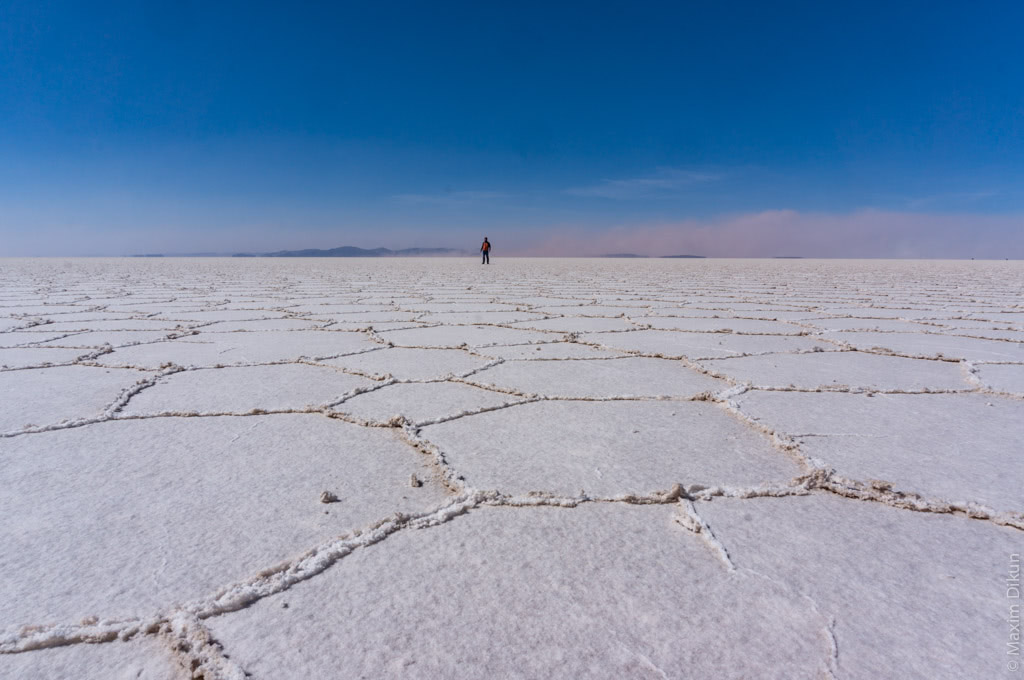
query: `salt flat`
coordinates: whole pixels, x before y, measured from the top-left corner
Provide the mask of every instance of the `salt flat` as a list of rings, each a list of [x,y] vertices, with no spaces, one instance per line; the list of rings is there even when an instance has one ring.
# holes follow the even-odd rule
[[[469,259],[0,259],[0,678],[350,678],[626,678],[988,678],[1004,673],[1011,631],[1005,582],[1024,547],[1024,266],[1019,262],[499,259],[486,268]]]

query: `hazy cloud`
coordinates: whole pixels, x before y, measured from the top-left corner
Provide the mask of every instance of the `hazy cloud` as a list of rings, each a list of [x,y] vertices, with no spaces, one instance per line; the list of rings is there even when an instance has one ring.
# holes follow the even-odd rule
[[[721,175],[715,173],[700,171],[684,170],[673,168],[660,168],[650,176],[626,179],[605,179],[593,186],[577,187],[566,189],[564,193],[582,197],[594,197],[621,200],[630,200],[670,195],[696,184],[709,182],[721,179]]]
[[[706,220],[690,219],[667,223],[630,224],[607,229],[568,227],[549,230],[547,235],[522,248],[523,255],[596,255],[627,252],[648,255],[692,254],[713,257],[768,257],[787,256],[853,258],[1024,258],[1024,216],[958,215],[933,215],[867,210],[845,215],[805,213],[789,210],[773,210]]]
[[[998,196],[1000,192],[993,189],[968,192],[956,192],[919,197],[912,199],[907,203],[907,207],[913,210],[917,210],[938,204],[948,204],[973,203]]]

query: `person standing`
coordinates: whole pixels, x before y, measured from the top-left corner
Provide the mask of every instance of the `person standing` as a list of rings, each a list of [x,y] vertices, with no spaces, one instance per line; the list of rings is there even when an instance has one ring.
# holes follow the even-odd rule
[[[489,241],[486,236],[479,251],[482,253],[482,264],[489,264],[489,254],[491,247]]]

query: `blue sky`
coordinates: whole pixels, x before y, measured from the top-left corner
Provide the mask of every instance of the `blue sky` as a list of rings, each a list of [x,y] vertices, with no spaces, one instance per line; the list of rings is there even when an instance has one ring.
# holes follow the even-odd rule
[[[7,1],[0,14],[0,255],[76,255],[255,250],[339,246],[450,246],[474,249],[486,233],[499,254],[592,254],[621,251],[745,256],[1024,257],[1024,3],[961,3],[521,3],[353,3],[33,2]]]

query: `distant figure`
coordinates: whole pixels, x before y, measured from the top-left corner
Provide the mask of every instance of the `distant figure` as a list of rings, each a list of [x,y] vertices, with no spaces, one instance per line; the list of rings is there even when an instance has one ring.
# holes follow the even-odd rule
[[[482,254],[482,264],[489,264],[489,252],[491,248],[491,245],[486,237],[485,237],[480,250]]]

